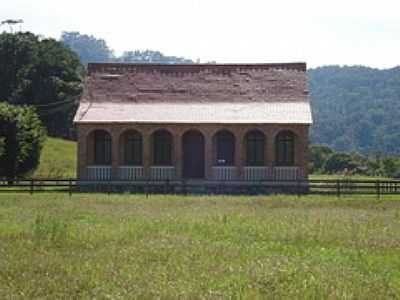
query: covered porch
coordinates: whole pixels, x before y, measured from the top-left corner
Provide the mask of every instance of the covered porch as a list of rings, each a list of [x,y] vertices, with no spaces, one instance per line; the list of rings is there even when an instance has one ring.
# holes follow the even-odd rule
[[[303,126],[251,125],[199,125],[195,126],[178,124],[166,126],[143,125],[125,125],[103,126],[99,125],[81,126],[79,133],[79,150],[78,160],[79,178],[84,180],[103,181],[115,180],[136,182],[141,181],[172,181],[177,180],[206,181],[221,181],[226,182],[241,181],[245,182],[297,180],[307,178],[307,171],[305,167],[305,148],[307,144],[307,128]]]

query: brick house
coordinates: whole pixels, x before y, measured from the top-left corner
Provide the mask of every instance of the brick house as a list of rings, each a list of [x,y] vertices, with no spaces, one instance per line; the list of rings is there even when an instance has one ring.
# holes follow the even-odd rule
[[[93,63],[88,65],[88,73],[79,107],[74,120],[78,133],[78,178],[84,180],[165,180],[198,179],[229,181],[240,180],[247,181],[301,179],[307,178],[306,150],[308,143],[308,131],[312,121],[311,111],[307,88],[306,63],[260,64],[194,64],[182,65]]]

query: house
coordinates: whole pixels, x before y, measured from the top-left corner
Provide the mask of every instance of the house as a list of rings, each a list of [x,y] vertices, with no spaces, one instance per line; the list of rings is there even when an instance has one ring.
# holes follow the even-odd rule
[[[307,168],[306,153],[309,127],[312,122],[311,110],[307,86],[306,63],[250,64],[187,64],[183,65],[93,63],[88,65],[88,73],[79,107],[74,120],[78,134],[78,178],[82,180],[170,180],[193,179],[228,181],[294,180],[307,178]]]

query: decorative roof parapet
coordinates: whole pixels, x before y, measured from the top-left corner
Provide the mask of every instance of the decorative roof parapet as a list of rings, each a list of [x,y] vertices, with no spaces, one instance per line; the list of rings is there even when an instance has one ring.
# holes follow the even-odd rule
[[[153,72],[165,74],[177,74],[175,73],[187,74],[204,72],[208,72],[218,74],[228,75],[232,72],[235,72],[243,70],[255,70],[253,71],[264,70],[281,69],[305,72],[306,70],[306,63],[302,62],[297,62],[293,63],[277,63],[255,64],[141,64],[119,63],[88,63],[88,74],[98,73],[117,74],[136,72],[146,72],[151,73]]]

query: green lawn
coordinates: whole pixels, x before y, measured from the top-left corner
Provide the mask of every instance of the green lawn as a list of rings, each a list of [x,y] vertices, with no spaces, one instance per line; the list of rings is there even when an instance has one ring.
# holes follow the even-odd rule
[[[259,299],[263,298],[310,299],[387,299],[400,297],[400,203],[393,196],[378,200],[373,197],[344,197],[340,199],[318,196],[297,197],[287,196],[163,196],[123,195],[75,194],[70,198],[66,194],[0,195],[0,299],[39,298],[86,298],[109,299],[131,298],[146,299],[206,298],[210,299],[231,298]]]
[[[76,178],[76,142],[64,140],[61,139],[48,137],[46,140],[44,147],[41,154],[40,162],[39,166],[32,176],[35,178]]]

